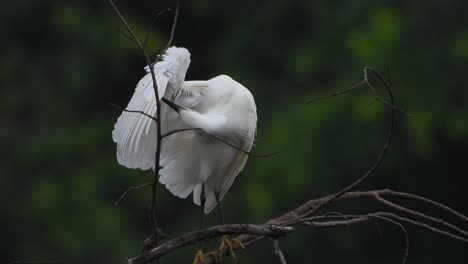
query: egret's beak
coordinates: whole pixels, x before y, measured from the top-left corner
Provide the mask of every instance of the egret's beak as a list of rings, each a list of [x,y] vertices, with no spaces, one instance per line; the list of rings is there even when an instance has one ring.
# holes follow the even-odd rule
[[[185,108],[167,99],[163,97],[160,99],[175,111],[178,113],[182,110],[189,110]]]

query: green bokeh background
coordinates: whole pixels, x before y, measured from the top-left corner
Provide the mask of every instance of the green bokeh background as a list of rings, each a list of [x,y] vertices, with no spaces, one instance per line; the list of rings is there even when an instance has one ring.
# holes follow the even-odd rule
[[[348,88],[362,79],[362,68],[369,64],[390,78],[398,106],[411,115],[397,115],[395,137],[388,157],[376,174],[359,189],[389,188],[424,195],[468,214],[466,187],[468,147],[468,2],[460,0],[396,1],[293,1],[281,0],[259,1],[200,1],[184,1],[173,44],[190,49],[193,59],[186,79],[208,79],[222,73],[229,75],[249,88],[256,99],[259,119],[255,153],[281,151],[279,155],[268,158],[252,158],[223,201],[227,223],[261,223],[290,209],[309,199],[334,192],[364,173],[374,160],[384,141],[388,115],[385,107],[374,101],[366,89],[340,97],[305,105],[306,100]],[[131,193],[117,208],[113,202],[127,187],[149,182],[152,173],[124,168],[117,163],[111,133],[119,112],[109,106],[109,102],[125,106],[132,94],[136,83],[144,74],[145,63],[137,47],[119,32],[124,28],[106,1],[51,1],[19,0],[2,2],[0,10],[0,139],[0,204],[2,233],[0,237],[0,262],[5,263],[11,260],[61,260],[67,263],[122,263],[125,257],[139,254],[141,241],[151,232],[147,217],[150,189]],[[382,224],[382,237],[373,224],[344,228],[323,230],[302,228],[281,242],[288,263],[399,263],[404,253],[403,238],[397,227]],[[409,263],[468,263],[467,245],[409,226],[410,246]],[[198,209],[190,199],[180,200],[160,187],[158,214],[163,230],[172,237],[198,228]],[[154,15],[164,8],[175,6],[173,1],[119,1],[118,5],[142,40]],[[157,20],[148,39],[148,50],[154,55],[165,46],[171,26],[172,13],[166,13]],[[248,249],[241,257],[241,263],[276,263],[271,241],[264,241]],[[367,201],[357,201],[329,209],[347,213],[382,209]],[[163,263],[191,263],[196,247],[192,246],[164,259]],[[207,216],[207,225],[217,224],[217,214]],[[445,216],[437,211],[428,211],[437,216]],[[414,208],[428,209],[411,203]]]

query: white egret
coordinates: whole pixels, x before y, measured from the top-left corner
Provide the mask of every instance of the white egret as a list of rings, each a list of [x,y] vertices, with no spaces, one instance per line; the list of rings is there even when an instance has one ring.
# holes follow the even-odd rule
[[[224,196],[246,163],[248,155],[241,150],[250,152],[254,139],[257,121],[256,106],[252,94],[244,86],[223,74],[206,81],[184,81],[190,61],[190,53],[184,48],[171,47],[154,67],[159,94],[173,109],[169,108],[167,104],[161,103],[162,133],[185,128],[199,128],[226,141],[240,149],[234,148],[202,132],[193,130],[174,133],[162,140],[160,182],[177,197],[186,198],[193,192],[193,203],[204,206],[204,213],[209,213]],[[156,132],[156,122],[143,114],[124,112],[118,119],[113,132],[113,139],[117,144],[117,158],[119,163],[129,168],[149,169],[154,168],[155,152],[157,143]],[[148,73],[140,80],[126,109],[140,111],[155,116],[156,106],[152,80],[148,67],[145,67]]]
[[[256,107],[252,94],[242,85],[225,75],[220,75],[206,81],[184,81],[190,61],[190,53],[184,48],[171,47],[154,66],[159,97],[167,104],[161,104],[161,129],[163,134],[180,129],[201,129],[207,133],[196,130],[186,130],[172,134],[162,139],[160,163],[162,167],[160,171],[160,182],[177,197],[186,198],[192,193],[194,203],[201,206],[201,220],[204,213],[209,213],[217,204],[222,223],[224,223],[219,203],[245,165],[254,140],[257,120]],[[129,168],[149,169],[154,168],[155,154],[157,143],[157,123],[146,115],[124,111],[118,119],[113,132],[113,139],[117,144],[117,159],[119,163]],[[156,112],[156,103],[151,75],[147,66],[147,74],[139,82],[127,107],[128,110],[141,111],[153,117]],[[243,247],[240,242],[224,236],[219,251],[222,252],[225,245],[232,247],[233,241]],[[199,249],[195,258],[195,263],[202,263],[205,256]],[[221,138],[225,143],[209,135],[209,134]],[[236,147],[228,146],[225,141]]]

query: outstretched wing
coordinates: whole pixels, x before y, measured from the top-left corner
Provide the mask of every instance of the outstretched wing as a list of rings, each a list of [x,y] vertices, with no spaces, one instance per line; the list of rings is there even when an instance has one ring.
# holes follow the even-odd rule
[[[156,124],[151,118],[139,113],[133,113],[124,111],[118,119],[115,125],[112,133],[113,141],[117,143],[117,159],[120,164],[129,168],[139,168],[145,170],[154,167],[155,156],[155,152],[157,144],[156,131]],[[157,63],[154,68],[158,91],[160,98],[166,94],[177,91],[182,85],[190,60],[190,55],[186,49],[182,48],[170,47],[163,56],[163,60]],[[151,116],[155,116],[156,110],[156,103],[152,79],[148,65],[146,68],[147,74],[141,79],[137,85],[134,93],[126,109],[136,111],[141,111]]]

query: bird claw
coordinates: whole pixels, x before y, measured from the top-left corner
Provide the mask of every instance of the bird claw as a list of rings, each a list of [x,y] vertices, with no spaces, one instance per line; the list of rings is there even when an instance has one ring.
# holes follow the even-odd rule
[[[198,250],[196,254],[194,259],[193,264],[203,264],[207,263],[205,261],[205,256],[201,250]]]
[[[234,248],[236,247],[241,249],[245,249],[245,248],[241,241],[237,239],[233,238],[231,238],[227,235],[222,236],[222,240],[218,250],[219,254],[218,256],[218,260],[221,261],[225,248],[228,247],[230,253],[233,258],[235,263],[239,263],[238,262],[237,258],[234,252]]]
[[[194,264],[205,264],[206,262],[206,257],[210,257],[211,256],[214,260],[215,263],[221,263],[218,261],[218,257],[216,253],[217,252],[212,251],[205,254],[200,250],[199,249],[195,256],[193,263]]]

